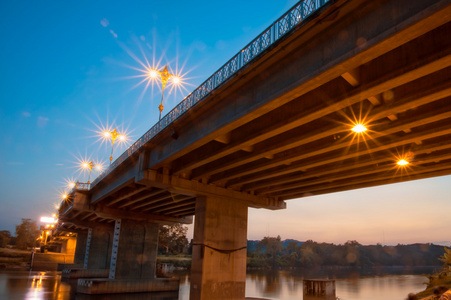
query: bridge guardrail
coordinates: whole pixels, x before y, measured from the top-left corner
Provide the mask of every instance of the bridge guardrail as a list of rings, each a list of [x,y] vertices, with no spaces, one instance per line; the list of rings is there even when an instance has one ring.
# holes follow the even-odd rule
[[[270,46],[313,13],[332,0],[301,0],[288,11],[253,40],[190,94],[186,97],[174,108],[132,145],[120,156],[92,182],[90,188],[94,186],[119,165],[165,128],[217,88]]]

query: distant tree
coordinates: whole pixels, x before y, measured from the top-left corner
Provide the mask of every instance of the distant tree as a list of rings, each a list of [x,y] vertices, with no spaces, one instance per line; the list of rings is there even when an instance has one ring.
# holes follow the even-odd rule
[[[354,266],[359,266],[360,264],[360,250],[361,244],[354,240],[350,241],[348,241],[344,244],[345,250],[345,258],[347,265]]]
[[[318,253],[319,249],[319,244],[310,240],[307,241],[301,245],[300,250],[300,264],[304,267],[318,266],[322,265],[323,261],[321,257]]]
[[[286,249],[285,249],[287,253],[291,255],[291,254],[296,252],[299,247],[298,248],[298,243],[295,241],[290,241],[286,247]]]
[[[31,247],[35,246],[37,238],[40,236],[40,231],[37,226],[36,221],[34,221],[30,219],[22,218],[22,224],[16,226],[16,244],[17,248],[22,249],[28,249],[26,248]]]
[[[264,237],[257,245],[257,251],[261,252],[263,249],[265,253],[273,268],[277,267],[278,266],[277,261],[278,256],[281,254],[283,247],[280,236],[275,237]]]
[[[159,240],[158,244],[159,252],[165,254],[179,254],[188,251],[188,240],[186,236],[188,228],[179,223],[171,225],[164,225],[160,226],[159,233]]]
[[[1,248],[5,248],[9,243],[11,239],[11,235],[10,231],[9,231],[3,230],[5,231],[0,231],[0,246]]]

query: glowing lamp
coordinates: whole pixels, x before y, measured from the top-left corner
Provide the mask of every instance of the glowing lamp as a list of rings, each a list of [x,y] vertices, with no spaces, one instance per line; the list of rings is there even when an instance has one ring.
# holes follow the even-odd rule
[[[368,129],[362,124],[357,124],[352,128],[352,132],[353,131],[356,133],[361,133],[366,131]]]
[[[158,76],[158,72],[155,70],[149,70],[149,77],[152,78],[156,78]]]
[[[180,82],[180,78],[178,76],[174,76],[173,75],[172,80],[174,84],[179,84]]]
[[[40,220],[41,222],[46,223],[56,223],[57,221],[58,220],[52,217],[41,217]]]
[[[408,161],[404,159],[400,159],[397,163],[397,165],[402,166],[408,165],[409,163]]]

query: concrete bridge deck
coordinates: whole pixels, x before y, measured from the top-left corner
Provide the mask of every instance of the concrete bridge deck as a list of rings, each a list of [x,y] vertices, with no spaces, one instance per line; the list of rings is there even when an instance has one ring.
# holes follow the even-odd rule
[[[111,171],[90,190],[91,204],[107,212],[115,209],[159,215],[188,216],[194,213],[195,197],[202,193],[223,194],[242,199],[255,207],[284,208],[283,200],[449,174],[451,170],[451,100],[450,96],[451,60],[449,1],[341,1],[333,1],[313,19],[289,34],[277,44],[261,54],[255,61],[209,95],[196,107],[178,119],[118,167]],[[361,120],[370,129],[363,135],[354,134],[350,129]],[[411,163],[406,169],[396,167],[397,158],[410,155]]]

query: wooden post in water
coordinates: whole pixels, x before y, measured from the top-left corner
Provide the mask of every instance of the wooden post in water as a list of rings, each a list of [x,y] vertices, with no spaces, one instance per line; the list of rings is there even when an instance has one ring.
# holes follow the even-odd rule
[[[324,279],[326,280],[317,279],[315,280],[303,280],[303,300],[336,300],[335,284],[335,280],[330,280]]]

